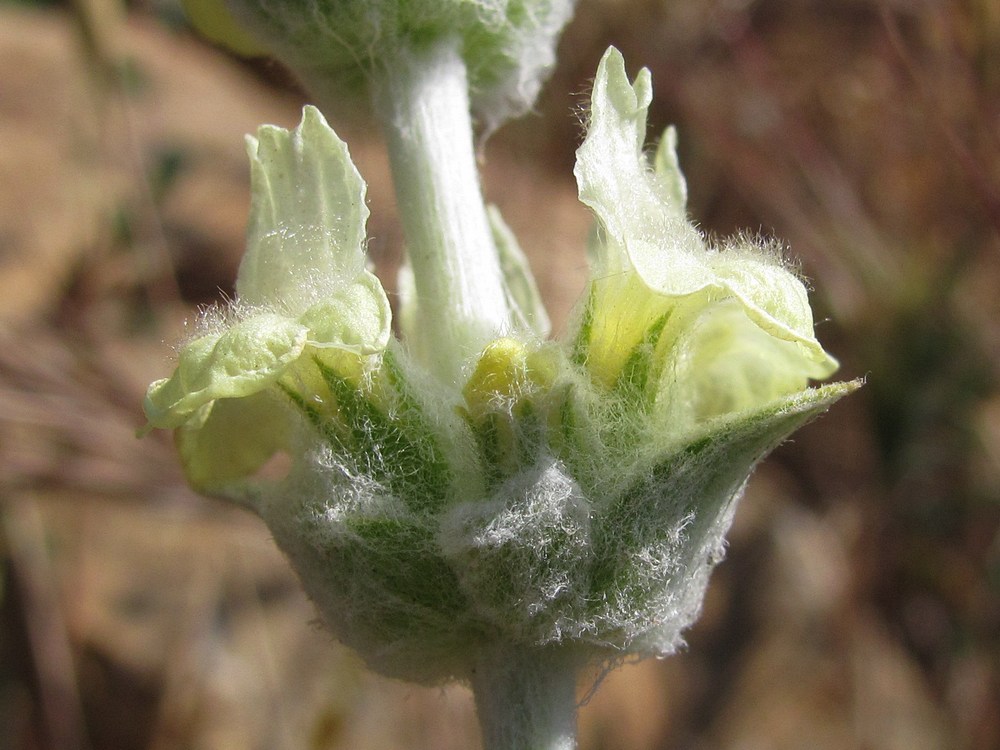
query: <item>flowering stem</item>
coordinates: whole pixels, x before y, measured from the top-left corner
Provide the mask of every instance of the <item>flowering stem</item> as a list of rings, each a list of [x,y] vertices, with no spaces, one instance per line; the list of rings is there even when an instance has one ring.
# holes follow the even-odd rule
[[[472,682],[483,738],[483,750],[573,750],[575,746],[577,704],[575,694],[577,662],[563,652],[549,649],[508,646],[495,647],[478,661]]]
[[[444,39],[424,48],[402,48],[390,59],[381,60],[381,68],[375,75],[374,98],[388,146],[399,211],[406,238],[418,302],[410,340],[427,366],[448,381],[457,381],[464,361],[474,355],[506,325],[508,314],[499,262],[478,179],[465,64],[458,51],[458,39]]]

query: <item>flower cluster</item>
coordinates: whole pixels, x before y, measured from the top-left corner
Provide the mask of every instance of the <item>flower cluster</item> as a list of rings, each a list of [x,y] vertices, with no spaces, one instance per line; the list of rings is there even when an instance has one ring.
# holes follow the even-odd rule
[[[296,131],[265,127],[248,144],[253,167],[253,202],[247,254],[239,271],[236,302],[182,350],[175,374],[150,386],[145,409],[151,426],[177,430],[181,456],[191,482],[199,489],[243,502],[267,521],[332,630],[381,672],[427,683],[469,678],[499,643],[527,652],[561,653],[572,663],[672,652],[699,609],[711,568],[721,557],[725,533],[750,470],[770,449],[855,386],[849,383],[810,389],[808,381],[829,376],[837,366],[816,340],[805,288],[772,245],[744,237],[713,246],[688,221],[673,131],[665,133],[651,163],[643,150],[651,86],[646,70],[630,83],[620,54],[612,48],[599,64],[586,139],[579,150],[576,172],[581,199],[596,214],[591,278],[568,334],[547,342],[527,325],[500,332],[470,360],[454,363],[461,382],[437,376],[391,335],[388,299],[365,263],[365,188],[343,145],[316,110],[308,106]],[[513,317],[540,307],[523,263],[504,279]],[[291,458],[288,474],[276,477],[260,470],[279,452]]]

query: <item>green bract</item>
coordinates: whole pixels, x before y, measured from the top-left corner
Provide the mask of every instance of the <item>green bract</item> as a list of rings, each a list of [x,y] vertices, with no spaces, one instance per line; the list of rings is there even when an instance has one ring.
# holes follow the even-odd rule
[[[468,68],[474,108],[489,130],[508,118],[525,112],[534,101],[541,84],[554,63],[555,41],[574,10],[575,0],[281,0],[230,0],[228,5],[240,23],[303,78],[309,87],[325,95],[332,84],[342,91],[361,87],[380,69],[405,62],[399,51],[424,48],[455,39]],[[185,5],[211,37],[225,42],[231,38],[246,48],[246,43],[233,33],[221,10],[222,0],[187,0]]]
[[[570,333],[559,341],[542,341],[546,325],[530,274],[509,231],[493,216],[499,280],[509,309],[510,335],[489,342],[474,359],[432,369],[436,330],[420,335],[421,357],[390,336],[387,300],[363,261],[364,188],[342,145],[315,110],[307,108],[299,130],[264,129],[252,144],[254,201],[248,249],[229,321],[184,348],[175,375],[151,386],[146,406],[151,425],[179,429],[180,452],[194,484],[245,501],[265,519],[333,631],[381,672],[427,683],[472,676],[514,654],[545,654],[539,665],[670,653],[696,615],[743,486],[757,461],[799,427],[856,385],[807,386],[837,367],[815,339],[805,288],[770,246],[745,238],[711,246],[686,219],[684,182],[668,130],[651,165],[642,151],[650,82],[646,71],[630,84],[620,55],[612,49],[602,61],[596,77],[587,138],[577,154],[580,197],[597,215],[591,280]],[[345,3],[330,7],[371,20],[393,9],[415,13],[422,3]],[[292,469],[281,479],[254,474],[277,451],[288,452]],[[436,3],[457,15],[487,12],[488,3]],[[340,28],[322,14],[319,29]]]

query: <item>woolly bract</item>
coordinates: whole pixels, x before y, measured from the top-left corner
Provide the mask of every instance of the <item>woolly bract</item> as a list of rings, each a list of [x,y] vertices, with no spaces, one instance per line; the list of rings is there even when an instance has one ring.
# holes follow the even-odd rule
[[[570,332],[561,340],[544,342],[526,326],[487,345],[478,358],[459,367],[464,383],[437,378],[388,334],[388,312],[381,289],[363,266],[363,189],[344,148],[313,109],[295,133],[265,127],[251,155],[255,158],[250,248],[240,271],[234,322],[188,345],[172,378],[152,385],[146,411],[155,426],[176,427],[187,471],[198,486],[245,502],[265,519],[332,631],[382,673],[427,683],[466,678],[501,646],[581,662],[670,653],[697,613],[743,486],[756,462],[797,428],[856,386],[848,383],[809,389],[808,380],[829,375],[836,365],[815,340],[804,287],[773,250],[743,237],[714,248],[690,225],[685,216],[685,190],[669,130],[651,165],[643,153],[649,74],[629,83],[620,54],[612,50],[603,58],[595,80],[588,135],[578,154],[579,195],[597,216],[591,281]],[[255,473],[274,453],[284,451],[292,462],[284,478]],[[534,309],[530,283],[520,293],[508,277],[513,315]]]
[[[336,84],[340,93],[361,87],[378,69],[406,63],[396,59],[401,50],[425,48],[441,42],[457,44],[467,65],[474,109],[488,131],[529,109],[554,64],[556,39],[573,12],[575,0],[280,0],[229,0],[184,0],[190,15],[207,36],[242,51],[253,50],[238,29],[243,27],[298,74],[308,86],[325,98],[330,85]],[[238,27],[227,14],[227,4],[237,20]]]

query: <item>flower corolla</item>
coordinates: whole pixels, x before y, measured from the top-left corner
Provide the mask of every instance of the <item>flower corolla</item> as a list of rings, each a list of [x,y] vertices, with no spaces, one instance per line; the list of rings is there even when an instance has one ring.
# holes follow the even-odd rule
[[[809,380],[827,378],[838,366],[814,337],[812,314],[803,282],[784,265],[778,246],[743,236],[714,247],[686,217],[686,184],[677,162],[675,129],[665,131],[651,165],[644,153],[647,110],[651,101],[650,75],[644,68],[630,84],[620,52],[612,48],[603,58],[595,82],[587,137],[578,152],[576,172],[582,202],[593,210],[599,223],[591,248],[592,276],[573,355],[606,387],[645,398],[671,411],[672,425],[745,410],[804,388]]]
[[[150,385],[144,408],[151,428],[182,428],[179,438],[190,482],[205,491],[221,491],[227,482],[240,479],[260,468],[287,440],[285,409],[281,403],[281,391],[299,393],[301,381],[314,377],[315,361],[342,371],[360,371],[366,359],[384,350],[390,337],[391,314],[388,301],[379,280],[367,269],[365,256],[366,186],[350,160],[346,146],[333,132],[317,109],[306,107],[300,127],[291,132],[272,126],[261,127],[257,138],[248,137],[253,196],[248,232],[248,247],[238,273],[235,302],[228,309],[205,316],[209,330],[184,346],[173,376]]]

